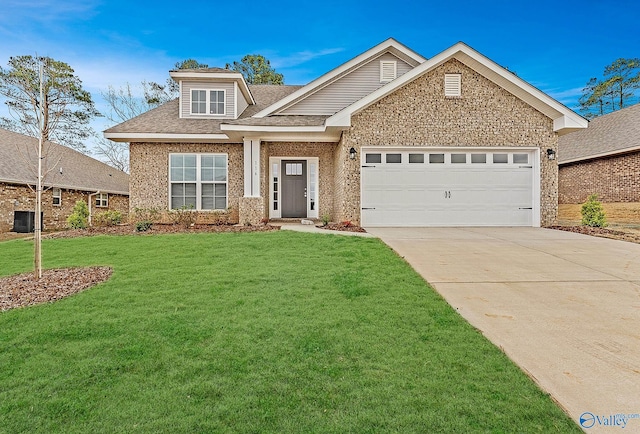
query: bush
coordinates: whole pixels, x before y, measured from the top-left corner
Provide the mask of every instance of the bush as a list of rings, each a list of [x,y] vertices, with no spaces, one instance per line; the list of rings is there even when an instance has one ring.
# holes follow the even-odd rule
[[[144,221],[140,221],[136,223],[136,231],[139,232],[145,232],[150,229],[153,223],[150,221],[146,220]]]
[[[122,221],[122,214],[118,211],[114,210],[112,211],[107,211],[98,213],[93,217],[93,221],[96,226],[112,226],[120,224]]]
[[[88,206],[86,202],[81,200],[78,200],[75,205],[72,213],[67,219],[68,226],[73,229],[85,229],[88,225],[87,221],[89,214]]]
[[[603,228],[607,226],[606,217],[601,204],[598,200],[598,196],[595,194],[589,196],[587,201],[583,204],[581,209],[582,219],[582,225],[593,227],[599,227]]]
[[[198,216],[198,212],[194,209],[193,204],[189,206],[183,206],[179,208],[169,211],[169,215],[174,225],[180,225],[186,228],[188,228],[195,224]]]
[[[134,217],[135,221],[146,222],[156,222],[160,221],[161,217],[160,212],[158,208],[137,208],[137,206],[134,210]]]

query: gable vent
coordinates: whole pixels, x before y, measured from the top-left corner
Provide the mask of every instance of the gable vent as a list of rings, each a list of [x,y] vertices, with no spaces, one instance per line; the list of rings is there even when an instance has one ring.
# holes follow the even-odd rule
[[[380,82],[383,83],[389,82],[393,80],[397,77],[397,65],[396,61],[380,61]]]
[[[445,74],[444,85],[445,97],[457,97],[461,96],[461,74]]]

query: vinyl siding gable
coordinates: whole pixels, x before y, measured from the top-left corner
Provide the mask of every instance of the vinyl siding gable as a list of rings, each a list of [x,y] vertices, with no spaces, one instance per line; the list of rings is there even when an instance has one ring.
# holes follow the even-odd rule
[[[204,118],[231,119],[235,119],[235,93],[237,89],[233,81],[225,82],[210,82],[182,81],[180,100],[181,106],[181,118]],[[225,115],[191,114],[191,91],[195,89],[202,90],[225,90]],[[238,104],[240,107],[240,100],[245,101],[241,93],[238,96]]]
[[[332,115],[364,97],[388,83],[381,81],[381,61],[396,62],[397,78],[414,68],[412,66],[393,54],[388,52],[371,60],[326,86],[283,109],[277,114],[290,115]]]

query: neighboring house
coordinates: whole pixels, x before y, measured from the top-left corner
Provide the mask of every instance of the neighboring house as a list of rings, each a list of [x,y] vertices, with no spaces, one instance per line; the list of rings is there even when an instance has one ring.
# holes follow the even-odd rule
[[[44,146],[43,173],[47,173],[45,179],[42,200],[43,221],[44,229],[59,229],[67,227],[66,219],[71,213],[77,200],[87,200],[92,213],[110,210],[120,210],[126,219],[129,207],[128,189],[129,175],[67,147],[48,142]],[[0,128],[0,232],[12,231],[15,211],[35,211],[35,186],[37,178],[37,159],[38,139],[6,130]]]
[[[564,204],[584,203],[590,194],[597,194],[601,202],[640,202],[640,103],[630,107],[592,119],[587,130],[575,132],[561,137],[559,141],[559,203]]]
[[[557,161],[547,157],[557,149],[557,135],[587,127],[586,120],[534,87],[461,42],[428,60],[391,38],[304,86],[248,85],[238,72],[216,68],[170,71],[171,77],[180,84],[180,98],[105,131],[105,138],[130,143],[131,207],[170,209],[185,206],[201,210],[199,217],[204,220],[212,212],[229,209],[234,221],[254,224],[263,219],[328,217],[334,221],[348,221],[365,226],[551,225],[557,217]]]

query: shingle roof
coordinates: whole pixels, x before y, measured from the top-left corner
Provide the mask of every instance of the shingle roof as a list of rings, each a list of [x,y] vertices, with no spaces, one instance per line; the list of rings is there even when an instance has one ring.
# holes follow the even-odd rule
[[[129,175],[108,165],[67,147],[49,142],[42,151],[48,150],[47,156],[44,162],[51,170],[45,178],[45,185],[85,191],[100,191],[110,193],[129,194]],[[0,128],[0,182],[35,185],[37,176],[36,170],[38,139]]]
[[[588,128],[559,137],[559,143],[558,160],[560,164],[603,156],[616,154],[635,149],[640,149],[640,103],[630,107],[598,117],[590,121]]]
[[[232,123],[230,119],[188,119],[179,117],[179,100],[175,99],[156,108],[106,130],[105,133],[155,133],[178,134],[212,134],[221,133],[220,123]],[[300,88],[302,86],[278,85],[250,85],[249,88],[256,102],[255,106],[251,104],[238,118],[245,119]]]
[[[236,71],[224,68],[216,67],[207,67],[209,68],[204,68],[178,69],[174,69],[169,72],[192,72],[213,73],[231,73],[235,74],[239,72],[237,71]]]

